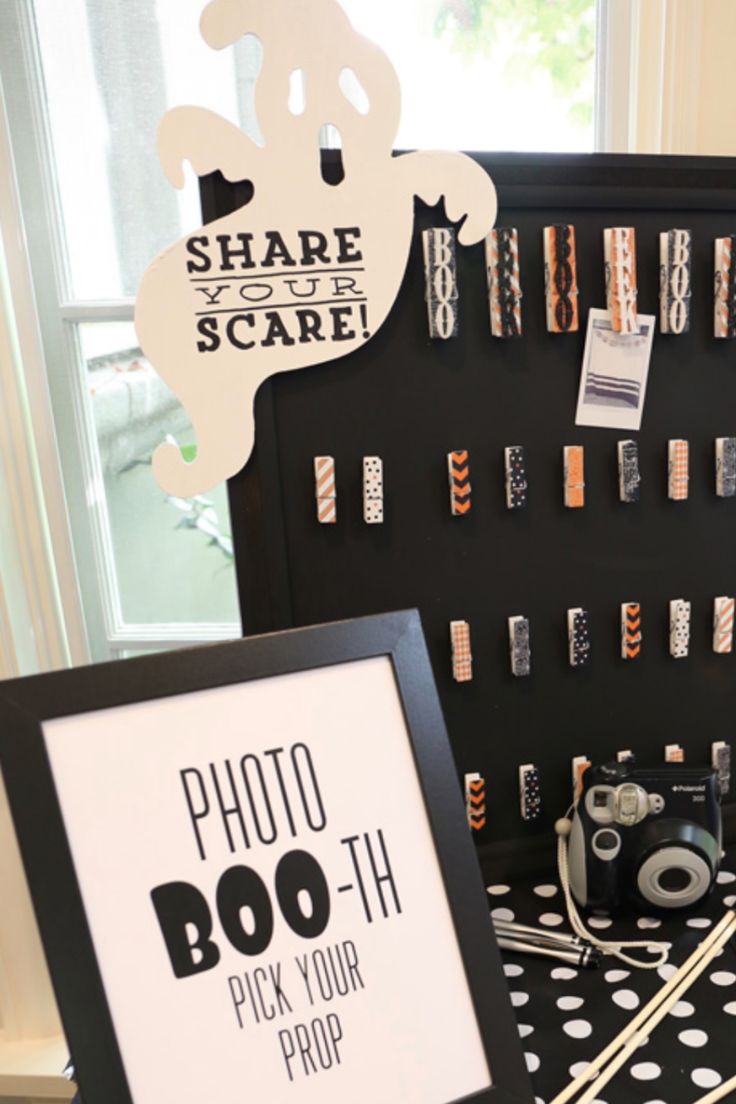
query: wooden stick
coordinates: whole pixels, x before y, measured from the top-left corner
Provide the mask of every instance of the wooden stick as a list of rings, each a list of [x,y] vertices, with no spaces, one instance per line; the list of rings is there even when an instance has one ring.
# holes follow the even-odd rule
[[[723,931],[731,925],[736,918],[736,913],[729,910],[720,921],[680,968],[624,1029],[597,1057],[584,1072],[578,1075],[550,1104],[565,1104],[580,1090],[590,1082],[591,1076],[603,1066],[676,988],[716,942]]]
[[[736,1076],[728,1081],[718,1086],[705,1096],[696,1101],[695,1104],[716,1104],[732,1093],[736,1092]]]
[[[596,1098],[600,1091],[629,1059],[687,991],[711,963],[721,949],[736,933],[736,919],[733,915],[730,923],[699,961],[670,993],[666,1000],[660,1002],[659,1006],[628,1041],[579,1099],[577,1104],[588,1104]]]

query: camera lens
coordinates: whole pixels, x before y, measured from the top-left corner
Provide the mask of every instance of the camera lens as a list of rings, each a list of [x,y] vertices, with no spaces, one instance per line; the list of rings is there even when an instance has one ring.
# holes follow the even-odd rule
[[[658,886],[663,892],[673,894],[682,893],[688,889],[692,882],[692,875],[690,871],[675,866],[660,872],[657,878]]]
[[[713,871],[705,855],[682,846],[663,846],[650,854],[638,868],[637,883],[640,894],[648,903],[661,908],[680,908],[693,905],[706,895],[710,887]]]

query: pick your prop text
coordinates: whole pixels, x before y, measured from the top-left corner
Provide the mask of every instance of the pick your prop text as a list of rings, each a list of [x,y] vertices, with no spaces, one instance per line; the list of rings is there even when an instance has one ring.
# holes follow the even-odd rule
[[[247,968],[227,975],[227,992],[237,1030],[252,1032],[273,1025],[275,1043],[290,1081],[335,1068],[343,1062],[344,1014],[335,1010],[335,1004],[367,990],[355,939],[307,946],[303,952],[253,963],[270,948],[278,954],[278,939],[286,933],[310,942],[325,936],[335,908],[351,908],[365,925],[397,917],[403,909],[382,828],[338,837],[342,866],[327,873],[314,855],[293,843],[301,836],[330,832],[325,799],[310,748],[301,741],[288,748],[280,747],[208,764],[184,767],[179,771],[183,800],[179,812],[188,823],[196,855],[204,864],[244,851],[253,865],[238,863],[227,866],[219,876],[212,900],[201,888],[186,881],[169,881],[152,888],[151,899],[174,977],[180,981],[224,967],[231,971],[233,951],[249,960]]]

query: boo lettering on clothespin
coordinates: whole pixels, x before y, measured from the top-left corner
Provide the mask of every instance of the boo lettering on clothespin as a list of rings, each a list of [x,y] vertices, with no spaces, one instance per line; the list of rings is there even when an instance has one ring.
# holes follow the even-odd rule
[[[730,654],[733,649],[734,616],[735,602],[733,597],[722,596],[714,598],[713,633],[713,649],[716,654]]]
[[[716,493],[718,497],[728,498],[736,496],[736,437],[722,437],[715,440],[716,478]]]
[[[637,304],[637,278],[635,232],[634,227],[616,227],[604,229],[604,246],[607,304],[613,332],[625,334],[637,334],[639,330]]]
[[[365,456],[363,460],[363,501],[364,523],[369,524],[382,524],[384,519],[383,468],[383,463],[381,458],[377,456]]]
[[[535,821],[541,814],[541,793],[539,772],[534,764],[524,764],[519,767],[520,809],[522,819],[527,822]]]
[[[520,615],[509,617],[508,622],[511,668],[512,675],[516,677],[524,677],[530,675],[531,669],[530,630],[528,619]]]
[[[547,328],[548,332],[557,334],[575,332],[579,330],[579,317],[575,227],[567,224],[555,224],[543,228],[543,239],[545,274],[546,314]]]
[[[453,677],[456,682],[469,682],[473,679],[472,666],[472,657],[469,626],[467,621],[451,621],[450,626],[452,657],[452,669]]]
[[[490,231],[485,240],[486,260],[492,335],[499,338],[509,338],[521,336],[522,331],[521,301],[522,297],[520,274],[518,238],[517,229],[512,227],[499,227]]]
[[[619,495],[621,503],[637,503],[640,499],[640,491],[641,479],[639,465],[639,454],[637,442],[633,440],[621,440],[617,444],[618,454]]]
[[[425,230],[422,235],[425,270],[425,276],[430,338],[445,340],[456,337],[458,332],[458,291],[456,261],[456,238],[454,228],[434,228]]]
[[[670,654],[674,659],[685,658],[689,655],[691,616],[691,604],[688,600],[676,599],[670,601]]]
[[[736,337],[736,280],[734,270],[734,258],[736,247],[736,235],[715,239],[714,324],[714,334],[716,338],[724,339]]]
[[[467,816],[469,825],[472,831],[479,831],[486,826],[486,802],[485,779],[478,773],[467,773],[464,777]]]
[[[687,440],[681,439],[671,439],[668,443],[668,496],[671,500],[678,501],[687,500],[689,492],[689,444]]]
[[[315,486],[318,520],[320,524],[336,524],[336,497],[335,464],[333,457],[329,456],[319,456],[314,458]]]
[[[632,602],[621,604],[621,651],[623,660],[632,660],[640,657],[643,636],[641,629],[641,604]]]
[[[673,334],[677,335],[690,332],[691,283],[692,259],[691,253],[692,237],[691,231],[686,229],[673,229],[660,233],[660,329],[663,334]]]
[[[565,446],[563,452],[564,494],[564,503],[567,508],[582,508],[585,504],[584,451],[583,446]]]

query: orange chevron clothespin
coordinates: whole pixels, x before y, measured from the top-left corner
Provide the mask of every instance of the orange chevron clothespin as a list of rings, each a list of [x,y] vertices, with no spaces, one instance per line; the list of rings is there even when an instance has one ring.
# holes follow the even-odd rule
[[[469,455],[467,450],[449,452],[447,457],[450,492],[450,503],[453,516],[461,516],[470,512],[471,506],[471,485],[469,479]]]
[[[479,773],[467,773],[464,778],[465,786],[466,806],[469,825],[472,831],[478,831],[486,826],[486,804],[485,781]]]
[[[622,658],[629,660],[639,658],[642,643],[641,620],[641,608],[639,603],[622,603],[621,608],[621,624]]]

